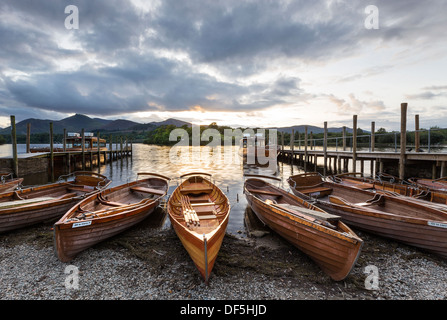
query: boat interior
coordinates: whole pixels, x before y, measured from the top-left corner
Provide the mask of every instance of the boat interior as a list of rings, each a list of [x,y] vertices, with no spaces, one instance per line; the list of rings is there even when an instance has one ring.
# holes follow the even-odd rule
[[[340,219],[340,216],[330,214],[311,204],[305,201],[298,199],[288,192],[284,190],[280,190],[272,185],[260,179],[248,179],[245,183],[246,190],[251,193],[257,198],[263,202],[276,208],[301,217],[302,218],[306,218],[311,221],[315,222],[315,218],[319,223],[331,228],[335,227]]]
[[[211,232],[223,221],[229,209],[229,205],[226,198],[218,188],[211,183],[208,179],[200,176],[192,176],[183,182],[172,195],[171,204],[171,208],[174,218],[192,231],[194,231],[200,234]]]
[[[351,186],[342,185],[337,183],[324,181],[320,175],[308,175],[302,179],[299,177],[291,177],[289,181],[291,185],[296,190],[305,195],[311,200],[315,200],[340,205],[361,207],[366,210],[371,209],[382,212],[403,216],[434,219],[439,220],[440,218],[447,219],[447,214],[444,217],[434,210],[408,201],[401,201],[396,198],[390,197],[378,192],[377,193],[372,190],[362,190],[362,188],[354,188]],[[368,189],[366,185],[364,189]]]

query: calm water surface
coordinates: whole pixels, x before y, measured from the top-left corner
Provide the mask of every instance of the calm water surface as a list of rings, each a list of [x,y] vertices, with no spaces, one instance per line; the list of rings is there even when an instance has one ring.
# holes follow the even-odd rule
[[[244,173],[272,175],[282,178],[282,183],[271,179],[271,183],[288,190],[287,178],[291,175],[304,172],[297,166],[279,162],[274,170],[243,164],[238,154],[238,146],[231,147],[231,152],[225,152],[223,147],[218,149],[205,146],[199,147],[181,147],[180,152],[174,152],[172,147],[139,144],[133,144],[133,156],[125,158],[102,165],[92,170],[104,175],[112,180],[111,187],[135,180],[138,172],[150,172],[162,174],[171,178],[168,196],[181,182],[179,176],[191,172],[204,172],[212,174],[212,180],[227,196],[231,205],[230,217],[227,232],[239,236],[245,236],[244,214],[247,208],[247,202],[243,193]],[[45,174],[40,176],[25,177],[24,185],[32,185],[49,183]],[[2,145],[0,149],[0,157],[11,156],[11,145]],[[165,216],[161,226],[170,227],[169,219]],[[25,152],[25,145],[18,145],[18,153]]]

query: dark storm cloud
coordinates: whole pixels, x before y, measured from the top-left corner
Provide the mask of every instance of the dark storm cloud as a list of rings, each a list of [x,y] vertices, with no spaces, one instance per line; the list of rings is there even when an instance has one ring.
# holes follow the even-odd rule
[[[263,82],[249,83],[237,80],[260,73],[273,66],[285,67],[294,58],[306,63],[321,63],[344,58],[360,50],[363,43],[371,41],[417,41],[420,46],[439,35],[444,3],[440,1],[428,5],[419,1],[361,1],[353,3],[340,1],[184,1],[161,0],[149,11],[141,11],[127,0],[101,1],[97,0],[45,1],[3,0],[0,5],[0,87],[0,115],[8,115],[13,104],[19,114],[19,107],[71,113],[76,112],[99,115],[110,115],[155,110],[179,111],[199,107],[209,110],[248,111],[265,108],[291,100],[302,101],[310,97],[300,87],[299,73],[295,77],[279,75],[269,83]],[[381,29],[374,33],[364,28],[364,7],[375,3],[380,9]],[[79,9],[80,26],[78,30],[66,30],[64,24],[66,16],[63,9],[68,5],[76,5]],[[204,66],[215,70],[224,77],[220,78],[204,72]],[[67,69],[67,61],[75,61],[79,65]],[[67,47],[64,40],[74,45]],[[182,60],[176,54],[187,58]]]

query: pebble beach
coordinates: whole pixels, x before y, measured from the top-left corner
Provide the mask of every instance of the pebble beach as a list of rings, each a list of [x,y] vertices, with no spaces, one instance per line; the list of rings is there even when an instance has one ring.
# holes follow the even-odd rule
[[[247,235],[244,230],[234,234],[226,234],[209,282],[206,286],[172,228],[153,228],[148,221],[143,223],[123,233],[86,250],[69,263],[61,263],[53,252],[52,223],[46,223],[6,234],[0,235],[0,300],[186,300],[229,300],[234,301],[253,300],[447,300],[447,262],[441,258],[411,247],[365,233],[357,232],[364,240],[363,249],[354,268],[346,279],[336,282],[323,273],[308,257],[273,233],[266,230],[257,236]]]

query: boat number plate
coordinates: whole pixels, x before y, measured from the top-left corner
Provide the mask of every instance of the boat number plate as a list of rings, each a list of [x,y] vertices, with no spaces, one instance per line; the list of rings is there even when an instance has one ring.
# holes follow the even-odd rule
[[[82,222],[74,223],[72,227],[73,228],[81,227],[91,225],[91,222],[93,221],[86,221]]]
[[[428,221],[428,225],[436,227],[445,228],[447,228],[447,224],[446,223],[442,223],[430,221]]]

